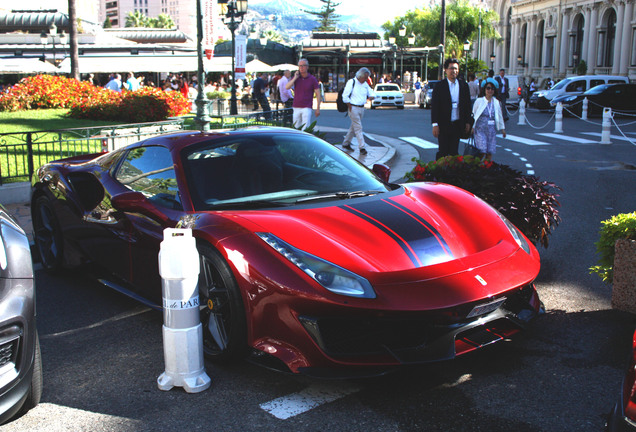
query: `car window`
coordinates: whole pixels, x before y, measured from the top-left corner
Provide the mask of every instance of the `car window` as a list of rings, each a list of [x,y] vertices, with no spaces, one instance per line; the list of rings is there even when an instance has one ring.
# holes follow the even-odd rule
[[[604,84],[600,84],[602,85],[598,85],[585,92],[585,95],[594,95],[603,93],[609,86],[610,85]]]
[[[399,91],[399,87],[396,85],[383,85],[377,87],[377,91]]]
[[[605,81],[601,79],[593,79],[591,80],[590,81],[590,88],[603,84],[605,84]]]
[[[140,192],[156,205],[174,209],[182,209],[171,155],[167,148],[156,146],[133,148],[127,153],[122,163],[116,172],[115,179],[123,185],[134,191]]]
[[[551,90],[560,90],[564,88],[566,86],[570,84],[572,80],[569,78],[567,78],[559,82],[554,85]]]
[[[586,84],[585,80],[575,80],[568,84],[565,90],[567,92],[582,92],[586,90]]]
[[[611,79],[609,80],[608,81],[609,84],[626,83],[625,82],[624,80]]]

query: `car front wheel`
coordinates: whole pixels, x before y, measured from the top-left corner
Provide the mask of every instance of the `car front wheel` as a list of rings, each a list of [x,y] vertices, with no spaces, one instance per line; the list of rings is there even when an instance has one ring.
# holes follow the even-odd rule
[[[203,346],[206,357],[219,362],[225,362],[243,357],[247,351],[246,340],[246,321],[243,302],[238,285],[228,265],[218,252],[210,246],[205,244],[199,244],[198,248],[200,259],[199,291],[200,299],[200,313],[203,330]]]
[[[47,271],[52,272],[61,270],[63,265],[63,240],[60,227],[56,216],[48,199],[42,196],[36,200],[32,214],[33,218],[34,238],[37,250],[39,254],[42,265]]]

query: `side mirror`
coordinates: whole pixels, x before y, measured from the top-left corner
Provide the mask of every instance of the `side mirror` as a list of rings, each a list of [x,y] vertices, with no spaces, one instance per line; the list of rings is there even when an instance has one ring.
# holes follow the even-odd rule
[[[140,213],[159,221],[166,222],[168,219],[165,214],[156,208],[142,193],[134,191],[129,191],[111,197],[111,203],[116,210],[127,212],[135,212]]]
[[[391,170],[388,166],[384,164],[376,163],[375,165],[374,163],[372,170],[376,176],[384,182],[389,184],[390,173],[391,175]]]

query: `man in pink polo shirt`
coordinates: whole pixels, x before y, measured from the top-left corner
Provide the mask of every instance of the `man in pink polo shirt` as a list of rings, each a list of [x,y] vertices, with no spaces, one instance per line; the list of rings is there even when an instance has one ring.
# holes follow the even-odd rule
[[[294,88],[293,115],[293,121],[294,127],[298,128],[302,126],[305,130],[311,123],[314,95],[316,100],[317,106],[315,112],[317,118],[320,114],[320,105],[321,101],[320,92],[320,86],[317,79],[312,75],[308,71],[309,64],[307,59],[300,59],[298,63],[299,70],[295,74],[293,78],[289,80],[285,87],[287,89]]]

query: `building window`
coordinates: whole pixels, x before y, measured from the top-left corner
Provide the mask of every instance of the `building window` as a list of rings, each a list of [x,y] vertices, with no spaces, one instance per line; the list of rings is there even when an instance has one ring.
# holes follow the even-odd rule
[[[598,36],[597,44],[598,50],[597,54],[596,65],[599,67],[603,66],[605,43],[605,31],[599,31]]]
[[[632,48],[631,61],[631,66],[636,66],[636,28],[633,28],[632,35],[632,45],[631,43]]]
[[[616,27],[616,13],[612,8],[608,14],[607,23],[607,35],[605,49],[605,53],[604,66],[609,67],[613,66],[614,48],[615,43]]]
[[[539,22],[538,27],[536,42],[537,46],[537,61],[536,65],[542,68],[544,62],[543,55],[544,37],[545,21],[543,20]]]
[[[554,66],[554,45],[555,37],[548,37],[550,38],[546,38],[546,46],[545,61],[545,65],[546,67],[550,67]]]

